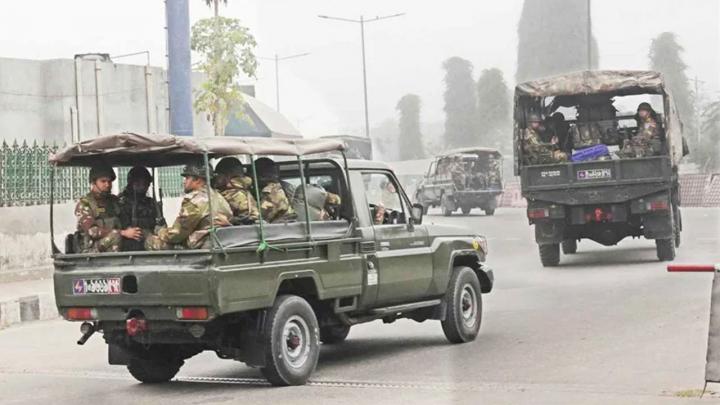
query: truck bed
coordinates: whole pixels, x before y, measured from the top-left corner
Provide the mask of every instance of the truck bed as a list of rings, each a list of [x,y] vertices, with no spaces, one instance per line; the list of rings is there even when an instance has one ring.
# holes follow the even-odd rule
[[[670,188],[674,176],[668,156],[654,156],[645,158],[553,164],[546,165],[526,166],[521,169],[521,188],[523,196],[528,199],[556,202],[563,204],[613,203],[626,201]]]

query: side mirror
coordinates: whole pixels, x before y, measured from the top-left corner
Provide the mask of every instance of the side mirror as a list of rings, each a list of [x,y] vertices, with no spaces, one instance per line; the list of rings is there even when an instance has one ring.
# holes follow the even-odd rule
[[[417,203],[416,203],[412,205],[411,213],[411,217],[414,224],[421,224],[423,216],[424,208],[421,204]]]

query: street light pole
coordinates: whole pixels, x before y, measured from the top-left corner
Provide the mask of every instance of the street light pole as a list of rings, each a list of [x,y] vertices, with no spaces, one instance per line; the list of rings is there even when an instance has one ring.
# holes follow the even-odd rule
[[[260,59],[266,60],[270,60],[274,61],[275,67],[276,94],[276,111],[280,112],[280,95],[279,72],[279,62],[282,61],[309,55],[310,53],[306,52],[306,53],[297,54],[283,57],[279,57],[277,53],[271,58],[261,57]]]
[[[380,17],[380,16],[370,19],[366,19],[361,15],[359,20],[345,18],[326,16],[328,15],[318,15],[319,18],[327,19],[346,22],[357,23],[360,25],[361,39],[362,68],[363,78],[364,109],[365,121],[365,136],[370,139],[368,103],[367,80],[366,66],[365,47],[364,25],[367,23],[390,18],[403,16],[406,13],[399,13],[397,14],[389,15]]]
[[[587,0],[587,56],[588,70],[592,70],[592,31],[591,8],[591,0]]]

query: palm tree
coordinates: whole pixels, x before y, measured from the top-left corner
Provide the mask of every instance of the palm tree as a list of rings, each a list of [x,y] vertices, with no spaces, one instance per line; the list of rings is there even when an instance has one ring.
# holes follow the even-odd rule
[[[214,16],[217,17],[219,16],[219,5],[220,1],[222,1],[225,6],[227,6],[227,0],[208,0],[204,0],[207,6],[213,8],[214,12]]]

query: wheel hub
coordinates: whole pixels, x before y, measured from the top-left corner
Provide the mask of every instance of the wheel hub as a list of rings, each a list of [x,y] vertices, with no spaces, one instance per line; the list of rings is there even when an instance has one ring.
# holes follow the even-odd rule
[[[296,368],[302,367],[309,358],[310,346],[310,331],[306,322],[299,316],[296,315],[289,318],[286,322],[283,328],[282,344],[282,353],[283,357],[289,366]]]
[[[462,320],[465,326],[470,328],[474,326],[476,322],[477,314],[477,299],[475,291],[471,285],[467,284],[463,286],[463,287],[460,299]]]

